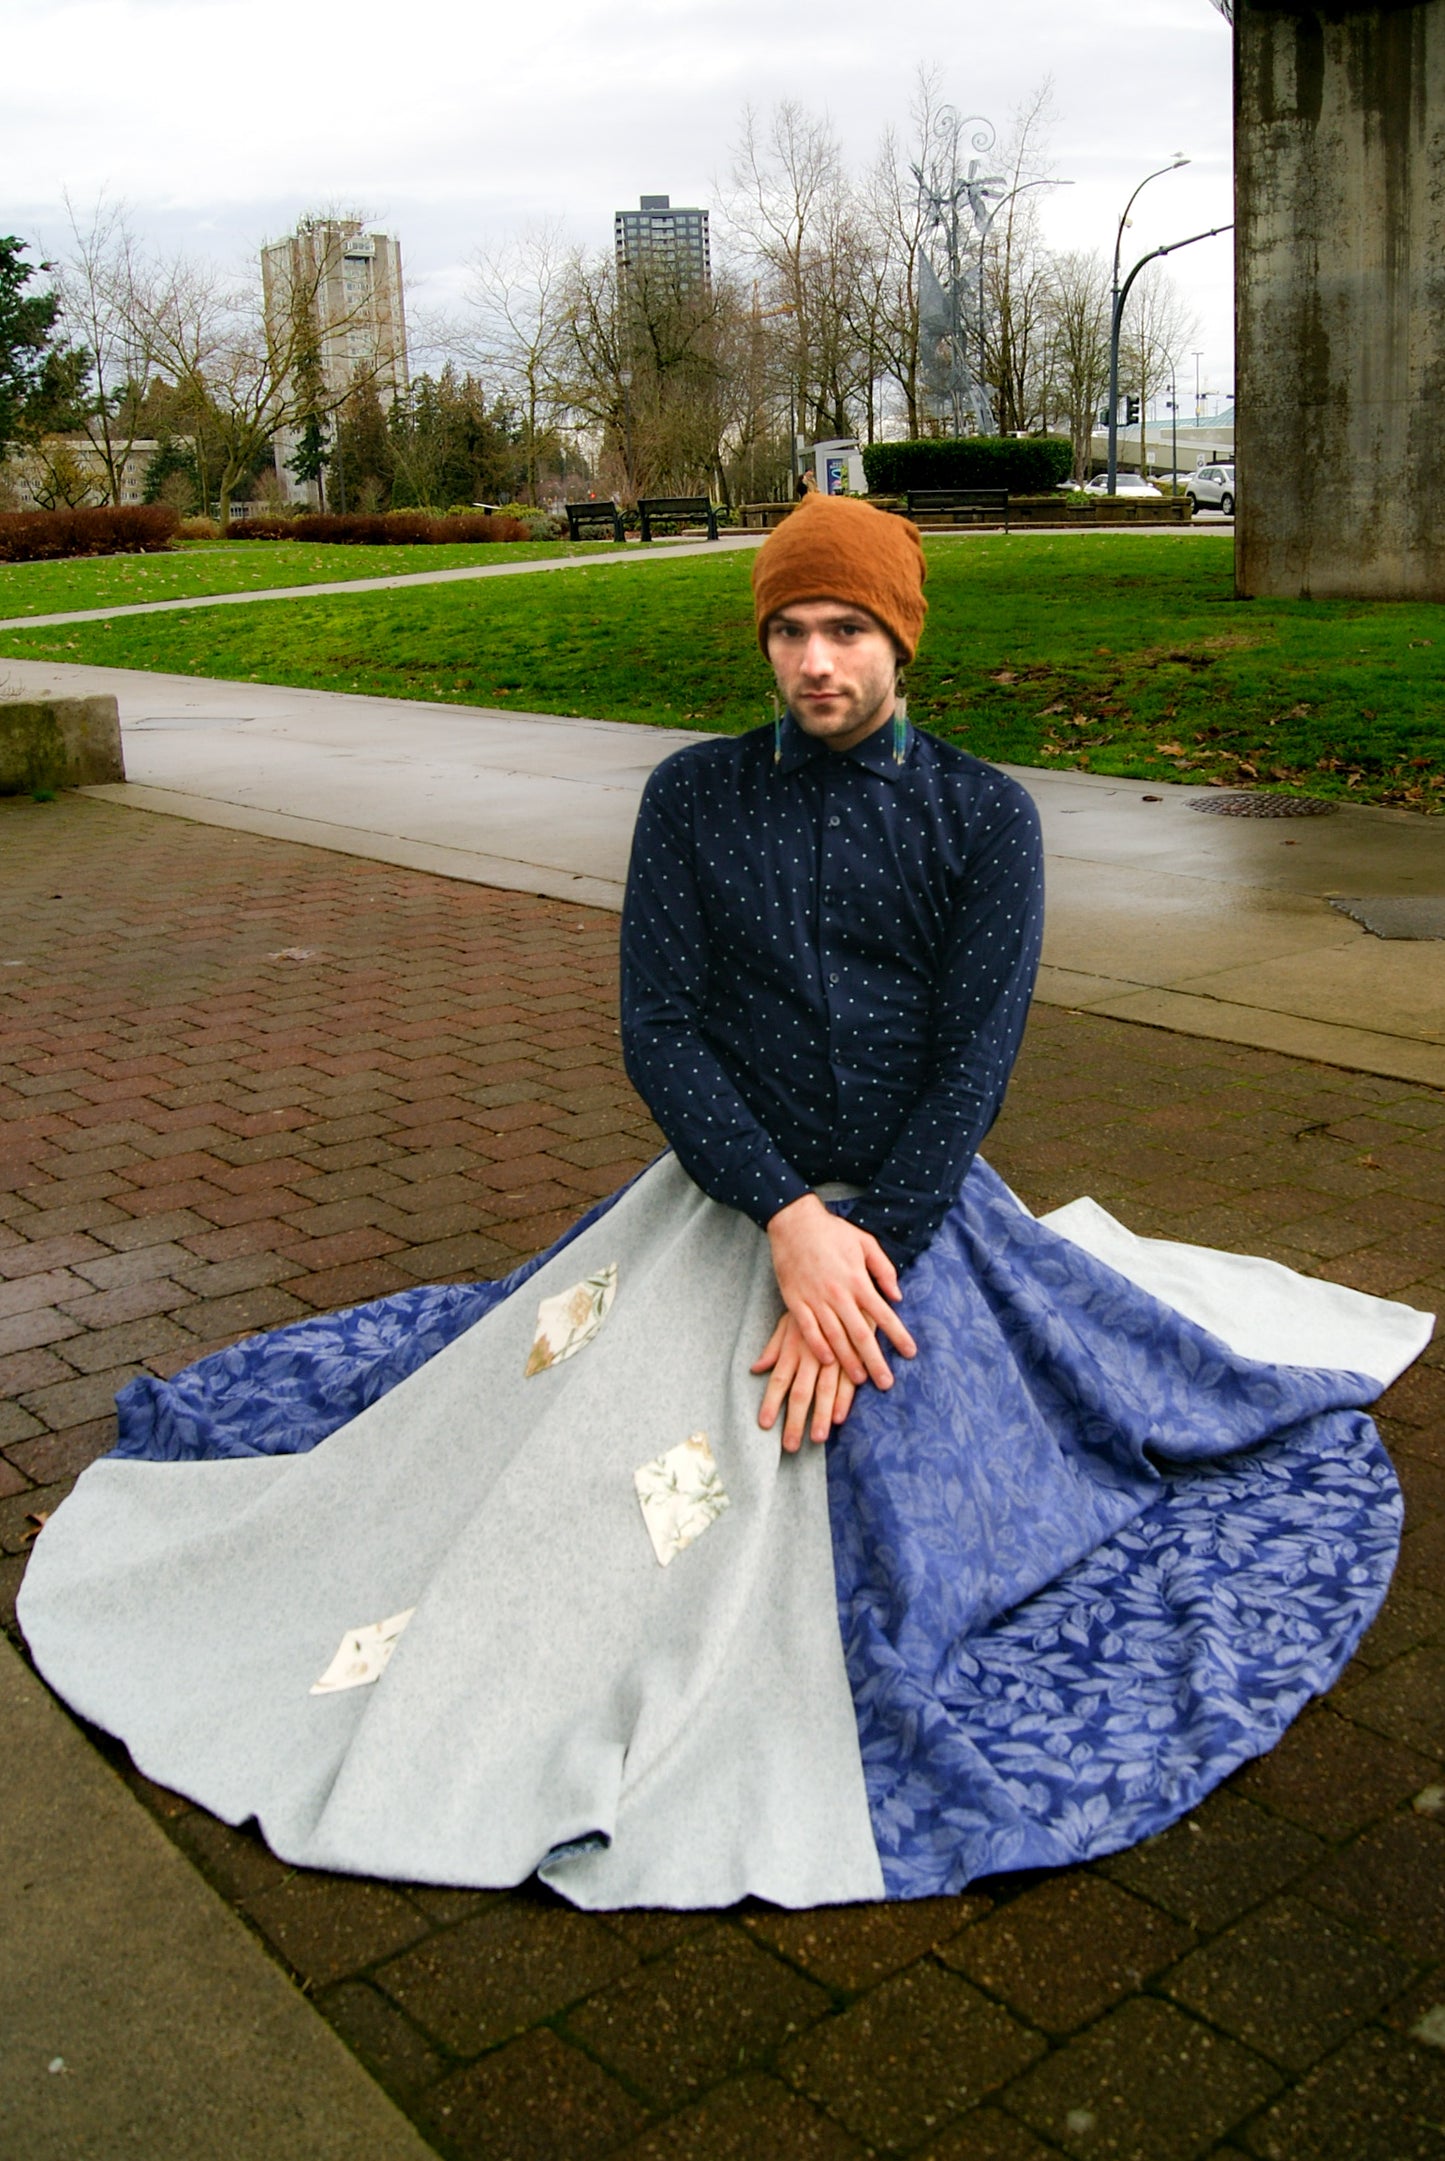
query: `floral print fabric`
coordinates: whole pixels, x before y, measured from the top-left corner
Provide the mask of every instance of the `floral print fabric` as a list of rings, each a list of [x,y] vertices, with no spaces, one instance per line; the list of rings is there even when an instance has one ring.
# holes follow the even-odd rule
[[[730,1504],[706,1432],[698,1432],[637,1469],[633,1477],[647,1530],[657,1559],[664,1568],[704,1532]]]
[[[828,1452],[828,1478],[840,1615],[876,1841],[891,1897],[952,1893],[981,1873],[1067,1863],[1118,1849],[1171,1823],[1240,1762],[1272,1745],[1308,1697],[1332,1681],[1384,1597],[1399,1537],[1399,1489],[1369,1420],[1351,1410],[1379,1392],[1368,1377],[1253,1364],[1023,1212],[987,1166],[977,1163],[939,1237],[908,1277],[905,1311],[920,1348],[886,1395],[866,1390]]]
[[[382,1621],[349,1630],[325,1671],[309,1691],[312,1696],[325,1695],[374,1684],[385,1669],[403,1631],[415,1612],[415,1608],[409,1608]]]
[[[617,1290],[618,1268],[613,1262],[566,1290],[539,1302],[537,1332],[524,1370],[529,1378],[572,1357],[594,1339],[606,1318]]]

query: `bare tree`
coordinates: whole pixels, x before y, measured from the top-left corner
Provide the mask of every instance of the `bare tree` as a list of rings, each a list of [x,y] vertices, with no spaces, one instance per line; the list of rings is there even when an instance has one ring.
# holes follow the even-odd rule
[[[865,192],[879,280],[875,369],[901,394],[908,436],[919,437],[925,424],[925,359],[919,303],[919,278],[927,221],[916,174],[927,164],[943,100],[940,73],[935,67],[920,67],[910,108],[913,135],[906,155],[902,154],[892,128],[885,132]]]
[[[751,402],[747,379],[739,400],[736,376],[740,358],[751,368],[746,314],[734,281],[722,276],[705,285],[665,264],[620,272],[611,256],[578,257],[568,271],[560,394],[597,440],[603,465],[617,470],[617,489],[625,500],[656,492],[691,492],[700,485],[726,487],[727,450],[740,412]]]
[[[1074,481],[1081,486],[1089,477],[1091,442],[1098,411],[1107,394],[1109,373],[1110,289],[1108,266],[1100,255],[1072,252],[1053,258],[1048,296],[1047,395],[1053,413],[1062,417],[1072,445]]]
[[[504,395],[517,412],[521,430],[527,500],[537,502],[540,455],[549,438],[554,437],[565,410],[559,389],[568,336],[569,267],[575,260],[565,244],[562,225],[556,220],[529,227],[509,246],[480,253],[474,260],[468,295],[470,318],[453,336],[453,350]]]
[[[1042,423],[1042,386],[1049,265],[1041,242],[1036,191],[1053,177],[1045,153],[1053,112],[1051,79],[1046,78],[1014,113],[1012,132],[1001,159],[1006,186],[981,247],[981,285],[985,326],[983,362],[984,377],[994,388],[997,425],[1001,433],[1025,432]]]
[[[68,195],[65,199],[72,237],[71,251],[56,273],[63,318],[71,337],[91,354],[92,374],[76,414],[95,459],[91,478],[99,480],[103,499],[115,505],[122,501],[128,463],[144,430],[144,397],[154,359],[141,310],[137,305],[138,249],[123,205],[99,198],[84,225]]]
[[[845,180],[839,148],[827,120],[810,114],[794,101],[784,101],[764,126],[747,107],[733,167],[734,196],[729,213],[759,283],[768,315],[780,323],[776,343],[789,403],[798,424],[821,435],[849,433],[851,406],[863,388],[869,365],[855,304],[868,253],[867,217]]]
[[[302,256],[285,293],[264,302],[259,276],[235,284],[214,268],[181,258],[164,267],[135,272],[130,298],[136,337],[143,339],[157,369],[173,384],[179,408],[193,430],[203,499],[215,500],[224,526],[236,487],[257,469],[278,431],[329,419],[360,386],[377,381],[391,363],[383,353],[356,357],[349,382],[334,381],[313,366],[317,317],[328,268],[324,255]],[[327,315],[328,331],[346,331],[350,318]],[[365,321],[364,304],[359,304],[353,320]]]
[[[1130,295],[1121,344],[1121,372],[1126,383],[1137,383],[1140,406],[1140,473],[1147,472],[1147,417],[1149,396],[1175,377],[1179,360],[1197,334],[1199,321],[1166,271],[1157,262],[1138,276]]]

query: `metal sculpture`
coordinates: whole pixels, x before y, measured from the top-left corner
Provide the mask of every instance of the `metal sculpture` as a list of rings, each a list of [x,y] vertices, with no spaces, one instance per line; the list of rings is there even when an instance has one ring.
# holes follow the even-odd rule
[[[962,116],[954,106],[944,106],[934,123],[928,163],[912,167],[927,233],[934,238],[932,255],[926,246],[919,259],[919,314],[922,339],[935,350],[948,346],[945,396],[954,435],[962,434],[970,422],[978,433],[994,432],[992,403],[982,379],[984,336],[983,248],[993,219],[1007,194],[1004,175],[986,172],[984,161],[996,147],[996,128],[981,115]],[[964,139],[973,154],[963,167]]]

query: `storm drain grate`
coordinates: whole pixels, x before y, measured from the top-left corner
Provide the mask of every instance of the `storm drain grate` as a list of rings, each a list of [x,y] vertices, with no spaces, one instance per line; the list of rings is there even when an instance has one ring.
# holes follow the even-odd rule
[[[1214,815],[1275,819],[1334,815],[1339,805],[1322,799],[1262,793],[1221,793],[1216,795],[1192,799],[1189,808]]]

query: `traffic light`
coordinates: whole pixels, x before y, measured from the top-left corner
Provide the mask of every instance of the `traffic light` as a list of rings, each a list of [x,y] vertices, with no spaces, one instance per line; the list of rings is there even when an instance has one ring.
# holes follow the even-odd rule
[[[1140,402],[1138,396],[1130,394],[1126,396],[1125,424],[1129,426],[1138,425],[1140,418]]]

